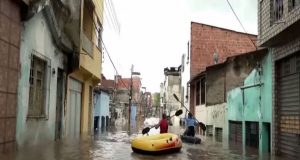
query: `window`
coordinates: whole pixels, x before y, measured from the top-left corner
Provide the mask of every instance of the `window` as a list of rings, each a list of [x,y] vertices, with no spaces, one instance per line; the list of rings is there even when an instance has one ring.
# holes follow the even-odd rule
[[[283,8],[284,10],[283,4],[283,0],[273,0],[273,12],[274,16],[273,19],[274,17],[273,21],[274,20],[273,22],[278,20],[282,18],[283,14]]]
[[[92,40],[93,32],[92,34],[93,30],[93,25],[94,27],[93,20],[94,22],[93,17],[93,10],[94,12],[93,5],[92,6],[91,2],[85,1],[84,5],[83,18],[83,30],[85,34],[89,40]]]
[[[289,0],[289,11],[290,11],[296,7],[299,6],[300,2],[300,0]]]
[[[29,83],[30,81],[29,101],[28,117],[44,117],[45,115],[45,104],[46,84],[46,61],[43,60],[35,56],[32,56],[31,63],[30,74]]]
[[[206,81],[205,83],[205,78],[201,78],[197,83],[196,81],[196,105],[205,104],[206,98],[206,94],[205,85]]]
[[[201,89],[201,104],[205,104],[206,98],[205,92],[206,93],[205,85],[206,81],[205,83],[205,78],[202,78],[201,81],[201,87],[200,85]]]
[[[196,105],[199,105],[200,103],[200,81],[196,82]]]
[[[96,31],[96,36],[97,40],[96,44],[98,48],[101,48],[101,44],[102,30],[102,26],[100,21],[98,20],[100,19],[97,19],[96,28],[95,27]]]

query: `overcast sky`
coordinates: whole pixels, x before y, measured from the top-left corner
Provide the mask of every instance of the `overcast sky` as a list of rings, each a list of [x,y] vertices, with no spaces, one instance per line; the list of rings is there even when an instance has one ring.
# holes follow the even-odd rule
[[[242,28],[235,17],[226,0],[125,0],[104,0],[108,3],[103,7],[105,8],[103,40],[108,51],[119,73],[123,77],[130,77],[130,72],[131,64],[134,64],[134,71],[141,73],[142,85],[147,88],[147,91],[156,92],[160,92],[160,83],[164,81],[164,76],[163,69],[166,67],[178,67],[181,62],[181,57],[183,53],[187,53],[187,43],[190,38],[190,27],[191,21],[217,26],[243,32]],[[257,0],[228,0],[231,4],[241,21],[247,32],[253,34],[257,34]],[[112,79],[116,73],[106,53],[104,53],[103,73],[108,79]],[[110,3],[107,1],[112,1],[114,6],[117,18],[120,24],[120,33],[116,27],[116,21],[113,14]]]

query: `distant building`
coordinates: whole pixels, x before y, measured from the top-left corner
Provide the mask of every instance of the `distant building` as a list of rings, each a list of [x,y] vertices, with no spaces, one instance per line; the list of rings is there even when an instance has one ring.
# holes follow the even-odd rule
[[[170,116],[174,115],[176,111],[182,107],[180,103],[174,98],[173,94],[176,94],[181,100],[181,67],[172,67],[168,68],[165,68],[164,71],[165,79],[163,85],[163,92],[162,97],[164,106],[163,108],[163,112]],[[178,117],[174,117],[172,120],[173,124],[176,126],[180,125],[179,124],[179,119]]]
[[[117,75],[116,77],[115,75],[116,83],[116,88],[115,107],[118,117],[122,117],[126,119],[130,116],[128,114],[129,112],[129,108],[128,110],[129,102],[129,96],[130,90],[131,78],[123,78],[119,75]],[[136,115],[138,112],[138,107],[140,107],[141,87],[141,78],[138,76],[133,76],[132,79],[132,98],[131,105],[132,103],[131,109],[132,113],[131,117],[135,119]]]

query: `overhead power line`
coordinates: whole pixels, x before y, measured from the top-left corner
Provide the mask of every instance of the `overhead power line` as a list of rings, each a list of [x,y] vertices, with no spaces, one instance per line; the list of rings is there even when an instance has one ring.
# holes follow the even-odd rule
[[[113,68],[114,68],[116,73],[118,74],[116,75],[120,75],[111,57],[106,47],[104,42],[103,41],[101,37],[101,42],[103,46],[103,48],[106,52],[106,53],[108,56],[110,61],[113,66]],[[128,88],[127,86],[123,80],[124,79],[120,79],[122,83],[127,90],[130,90],[129,86]],[[136,102],[138,102],[138,100],[136,100],[133,96],[132,99]]]
[[[116,75],[120,75],[111,57],[102,38],[102,34],[100,39],[102,44],[102,48],[106,51],[106,53],[108,56],[110,61],[113,66],[113,69],[114,67],[116,73],[118,74]],[[122,79],[120,79],[122,83],[127,90],[130,90]],[[96,23],[95,22],[94,20],[93,22],[94,28],[98,31],[99,28],[98,28]],[[93,17],[93,16],[91,13],[89,16]],[[137,102],[138,102],[135,98],[134,100]]]
[[[233,8],[229,1],[230,0],[226,0],[228,4],[230,7],[230,8],[234,14],[239,23],[243,29],[246,34],[248,34],[242,23],[241,22]],[[248,37],[252,43],[255,48],[257,49],[257,47],[253,41],[249,36],[249,34]]]

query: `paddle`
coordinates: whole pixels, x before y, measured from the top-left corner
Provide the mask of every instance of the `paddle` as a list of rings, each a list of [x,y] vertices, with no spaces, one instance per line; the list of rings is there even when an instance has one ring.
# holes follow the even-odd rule
[[[203,131],[206,131],[206,127],[204,123],[200,122],[195,118],[197,117],[194,117],[197,122],[200,126]],[[173,94],[174,98],[179,102],[183,105],[181,106],[184,106],[187,111],[190,112],[187,108],[179,99],[176,94]]]
[[[142,130],[142,133],[143,135],[148,133],[149,132],[151,128],[155,127],[156,125],[155,126],[147,127]],[[174,115],[173,114],[170,118],[172,117],[181,115],[183,112],[181,109],[179,110],[177,110]]]

